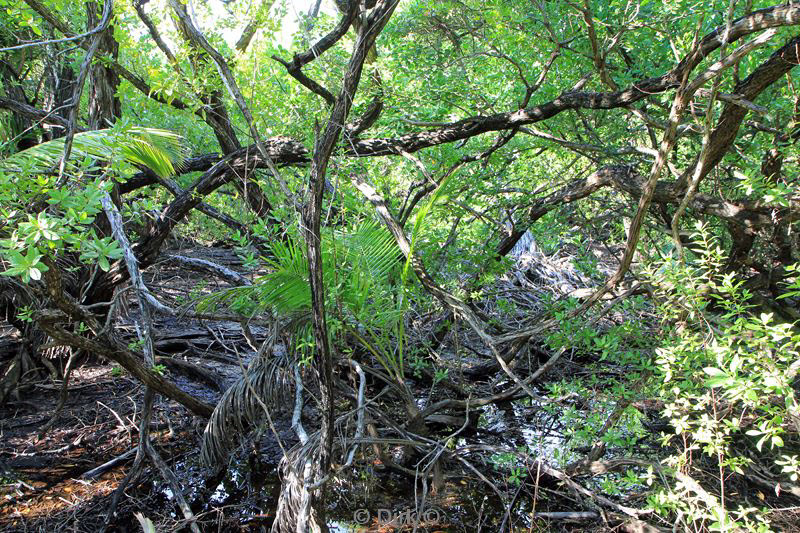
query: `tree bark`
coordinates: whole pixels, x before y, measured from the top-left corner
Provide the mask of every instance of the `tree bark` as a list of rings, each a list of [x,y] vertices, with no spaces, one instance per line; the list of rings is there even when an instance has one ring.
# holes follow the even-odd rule
[[[93,62],[90,67],[89,78],[89,129],[93,130],[106,128],[112,125],[121,115],[121,102],[116,94],[120,83],[120,79],[118,74],[101,62]],[[113,25],[109,25],[99,38],[100,44],[98,52],[117,60],[119,46],[113,35],[114,31]],[[102,19],[101,7],[93,0],[86,4],[88,30],[98,26]]]

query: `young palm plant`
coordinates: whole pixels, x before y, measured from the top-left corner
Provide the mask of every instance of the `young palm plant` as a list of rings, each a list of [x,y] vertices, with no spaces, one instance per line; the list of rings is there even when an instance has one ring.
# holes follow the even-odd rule
[[[210,466],[225,461],[231,448],[251,429],[262,424],[267,415],[266,411],[291,405],[288,394],[295,364],[304,365],[313,357],[314,346],[311,325],[311,296],[309,287],[307,259],[302,246],[291,241],[274,243],[271,258],[265,260],[271,271],[250,286],[231,288],[205,297],[196,304],[200,312],[226,307],[247,317],[269,313],[289,337],[288,350],[276,350],[273,336],[250,365],[240,382],[228,390],[218,404],[204,434],[203,458]],[[348,341],[359,345],[381,365],[383,378],[404,396],[403,401],[416,413],[416,406],[404,380],[402,346],[404,304],[399,295],[400,252],[389,232],[373,222],[365,222],[348,231],[331,231],[323,235],[323,268],[326,289],[330,343],[343,352],[352,351],[347,345]]]

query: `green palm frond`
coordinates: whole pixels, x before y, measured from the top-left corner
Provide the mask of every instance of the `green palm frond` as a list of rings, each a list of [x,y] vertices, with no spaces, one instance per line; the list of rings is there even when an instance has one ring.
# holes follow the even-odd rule
[[[371,222],[361,225],[355,232],[341,236],[341,241],[348,249],[348,261],[353,264],[360,264],[362,269],[377,278],[383,279],[396,267],[401,254],[392,235],[384,228],[376,223]]]
[[[388,231],[375,223],[362,224],[351,232],[331,233],[323,236],[322,258],[325,284],[329,290],[336,282],[342,289],[341,293],[345,302],[357,307],[369,296],[375,284],[386,280],[389,273],[399,265],[400,252]],[[266,262],[271,269],[270,273],[256,280],[252,286],[232,288],[207,296],[197,304],[200,312],[210,311],[225,306],[243,314],[250,316],[268,311],[277,316],[287,317],[304,316],[311,307],[311,298],[308,279],[308,264],[304,247],[290,240],[286,243],[274,243],[271,248],[273,257]]]
[[[224,307],[246,316],[252,316],[268,311],[277,316],[291,317],[310,308],[310,292],[308,288],[308,264],[302,247],[290,241],[286,243],[278,242],[271,246],[273,258],[265,260],[271,271],[268,275],[259,278],[250,286],[236,287],[213,293],[199,300],[196,307],[199,312],[209,312]]]
[[[310,308],[311,302],[308,281],[308,263],[303,247],[292,241],[286,243],[277,243],[271,247],[275,258],[268,261],[268,265],[274,270],[256,283],[257,296],[262,305],[259,311],[269,310],[278,315],[291,315],[295,313],[302,312]]]
[[[134,128],[98,130],[78,133],[74,135],[71,162],[79,162],[86,158],[109,161],[121,160],[131,164],[147,167],[160,176],[167,177],[174,174],[176,165],[185,158],[187,152],[179,135],[166,130],[134,127]],[[61,138],[43,143],[12,155],[0,161],[0,170],[39,172],[49,172],[57,165],[63,155],[65,139]]]

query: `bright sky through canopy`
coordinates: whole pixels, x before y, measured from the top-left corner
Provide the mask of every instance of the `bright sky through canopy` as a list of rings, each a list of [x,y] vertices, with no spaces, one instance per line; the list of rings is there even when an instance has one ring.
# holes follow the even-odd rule
[[[287,8],[281,24],[281,28],[277,35],[277,42],[286,48],[290,45],[292,36],[298,29],[298,23],[301,16],[309,13],[316,0],[283,0],[283,2],[276,2],[271,11],[273,15],[284,3]],[[233,28],[225,28],[220,32],[227,42],[232,48],[239,37],[247,21],[243,20]],[[207,0],[214,19],[218,19],[229,15],[222,0]],[[335,14],[335,7],[327,0],[323,0],[319,12],[330,14]]]

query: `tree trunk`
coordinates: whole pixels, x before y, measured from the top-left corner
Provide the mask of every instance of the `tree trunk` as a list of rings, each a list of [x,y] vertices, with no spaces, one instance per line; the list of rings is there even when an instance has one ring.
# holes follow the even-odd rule
[[[106,128],[112,125],[121,115],[121,102],[116,95],[120,82],[118,74],[100,62],[92,62],[89,73],[89,129],[93,130]],[[115,60],[117,59],[119,46],[113,35],[114,31],[112,24],[100,36],[101,41],[99,49],[99,54],[109,56]],[[100,23],[102,16],[102,8],[93,0],[86,4],[88,25],[88,29],[92,29]]]

